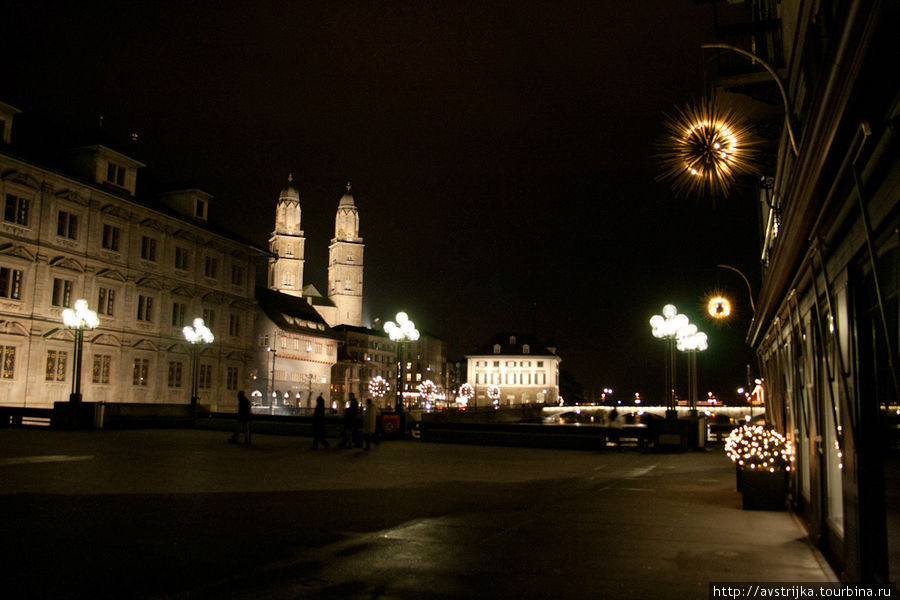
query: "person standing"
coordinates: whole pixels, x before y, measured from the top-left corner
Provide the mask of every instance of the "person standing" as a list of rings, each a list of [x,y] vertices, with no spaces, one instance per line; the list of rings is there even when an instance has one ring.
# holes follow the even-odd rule
[[[249,445],[251,442],[251,407],[250,402],[242,390],[238,392],[238,402],[237,423],[235,432],[230,441],[234,443],[240,443],[240,437],[242,433],[244,437],[243,443]]]
[[[370,450],[371,442],[375,440],[377,420],[377,414],[375,406],[372,402],[371,398],[367,398],[365,402],[365,411],[363,417],[363,426],[362,430],[365,443],[365,450]]]
[[[355,443],[355,439],[358,435],[359,404],[353,393],[350,394],[349,407],[345,408],[344,419],[343,442],[343,447],[351,448]]]
[[[330,446],[325,436],[325,406],[323,397],[320,394],[317,398],[313,416],[313,439],[312,450],[317,450],[321,442],[323,449],[327,450]]]

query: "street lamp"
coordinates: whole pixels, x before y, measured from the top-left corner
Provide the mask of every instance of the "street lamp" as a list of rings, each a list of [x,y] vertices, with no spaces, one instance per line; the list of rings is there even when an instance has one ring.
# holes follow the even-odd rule
[[[269,398],[271,404],[270,409],[274,415],[275,404],[277,404],[277,394],[275,388],[275,382],[276,362],[277,352],[275,347],[267,347],[267,352],[271,352],[273,357],[270,382],[271,380],[271,388]]]
[[[649,322],[652,328],[652,334],[655,338],[666,340],[666,417],[672,419],[677,417],[677,405],[675,385],[676,375],[676,357],[675,346],[680,330],[690,324],[688,317],[677,312],[677,308],[671,304],[666,304],[663,309],[663,315],[654,315]]]
[[[193,326],[185,326],[183,329],[183,334],[185,338],[191,345],[192,379],[192,386],[190,403],[191,405],[191,416],[195,419],[198,400],[199,368],[199,356],[201,344],[211,344],[214,340],[214,336],[210,329],[206,326],[202,318],[198,317],[193,320]]]
[[[676,343],[678,351],[687,352],[689,356],[690,393],[689,395],[691,416],[697,415],[696,404],[697,406],[697,375],[696,356],[697,352],[705,351],[708,347],[708,338],[706,334],[697,330],[696,325],[689,325],[681,330],[681,336],[677,338]]]
[[[396,342],[397,348],[397,368],[396,408],[397,412],[402,412],[401,364],[401,346],[402,342],[418,340],[420,335],[414,324],[405,312],[398,312],[395,318],[397,322],[391,321],[387,321],[384,325],[384,331],[388,333],[390,339]]]
[[[74,370],[72,390],[70,397],[70,403],[78,403],[82,400],[81,389],[81,377],[83,338],[84,328],[95,329],[99,324],[99,319],[95,311],[90,310],[85,299],[77,299],[74,305],[74,309],[65,309],[62,313],[63,323],[69,328],[74,329]]]

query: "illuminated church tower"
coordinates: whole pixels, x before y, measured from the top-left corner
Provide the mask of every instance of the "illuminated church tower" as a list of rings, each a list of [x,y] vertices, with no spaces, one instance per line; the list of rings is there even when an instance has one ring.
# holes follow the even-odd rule
[[[347,191],[340,200],[335,219],[335,235],[329,248],[328,297],[336,307],[335,323],[328,323],[332,326],[340,324],[362,326],[363,274],[363,263],[364,247],[363,240],[359,235],[359,217],[349,182],[346,187]]]
[[[269,242],[269,248],[274,256],[269,258],[268,279],[268,288],[299,297],[303,295],[303,280],[305,239],[301,224],[300,194],[292,183],[293,176],[289,174],[287,186],[281,191],[276,209],[275,229],[272,233]]]

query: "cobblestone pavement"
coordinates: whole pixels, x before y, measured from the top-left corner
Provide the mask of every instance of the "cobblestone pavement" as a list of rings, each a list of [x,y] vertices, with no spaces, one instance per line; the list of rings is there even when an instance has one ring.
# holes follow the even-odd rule
[[[253,446],[230,445],[222,432],[170,430],[68,432],[0,429],[0,535],[2,539],[5,597],[110,598],[707,598],[710,581],[834,581],[834,575],[804,540],[804,533],[789,512],[741,511],[732,465],[720,450],[683,454],[614,453],[428,444],[414,441],[385,442],[368,452],[358,449],[310,450],[310,438],[255,435]]]

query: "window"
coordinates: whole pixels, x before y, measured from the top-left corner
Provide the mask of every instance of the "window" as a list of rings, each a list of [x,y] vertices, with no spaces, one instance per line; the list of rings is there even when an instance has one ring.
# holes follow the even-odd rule
[[[212,365],[206,364],[199,365],[198,382],[198,388],[203,389],[210,389],[212,386]]]
[[[25,198],[19,197],[11,194],[7,194],[4,210],[4,221],[15,224],[24,226],[28,226],[29,208],[29,200]]]
[[[172,320],[171,322],[172,326],[183,327],[185,322],[186,308],[186,304],[179,302],[173,302],[172,309]]]
[[[111,355],[96,354],[93,355],[92,378],[92,383],[97,384],[110,384],[110,375]]]
[[[542,361],[537,361],[537,367],[539,368],[543,368],[544,364],[544,362]]]
[[[495,368],[499,368],[500,366],[500,361],[493,361],[493,367]]]
[[[231,314],[229,317],[229,335],[236,337],[240,335],[240,315]]]
[[[183,270],[187,270],[189,266],[189,251],[185,248],[176,246],[175,251],[175,268]]]
[[[119,252],[119,240],[120,230],[119,228],[108,224],[104,224],[103,227],[102,244],[102,248],[109,250]]]
[[[115,290],[108,288],[100,287],[98,290],[98,313],[112,316],[114,313],[114,308]]]
[[[72,286],[73,287],[72,281],[58,278],[54,278],[52,291],[51,302],[52,306],[65,307],[71,307]]]
[[[525,354],[530,354],[530,345],[526,344],[524,344],[522,348],[522,353]]]
[[[281,348],[283,349],[287,349],[287,340],[286,336],[282,335],[280,339],[281,343]]]
[[[237,390],[238,386],[238,368],[230,366],[227,369],[227,380],[226,386],[228,390]]]
[[[516,365],[516,361],[512,360],[513,361],[506,361],[506,367],[515,367]]]
[[[286,272],[283,275],[283,286],[290,287],[293,285],[293,278],[292,273]]]
[[[203,319],[204,323],[207,327],[211,329],[215,324],[215,309],[203,309]]]
[[[199,199],[197,199],[195,205],[195,217],[202,219],[206,219],[206,201]]]
[[[168,388],[182,388],[182,380],[183,364],[179,361],[170,361],[168,364]]]
[[[0,297],[12,299],[21,299],[21,290],[23,271],[4,267],[0,267]]]
[[[141,259],[156,262],[156,253],[157,239],[150,237],[142,236],[141,249]]]
[[[212,278],[216,278],[217,274],[217,258],[207,256],[205,259],[205,266],[204,273],[206,277]]]
[[[4,379],[13,379],[15,375],[15,364],[16,346],[0,346],[0,358],[2,358],[2,372],[0,375]]]
[[[66,378],[66,373],[67,351],[62,351],[48,350],[45,371],[45,381],[64,381]]]
[[[149,296],[139,295],[138,297],[137,320],[148,322],[152,321],[153,298]]]
[[[269,345],[269,338],[268,334],[264,334],[264,335],[259,336],[259,346],[262,347],[268,347]]]
[[[119,186],[124,186],[125,174],[125,167],[109,162],[107,172],[107,182],[115,184]]]
[[[77,239],[77,234],[78,216],[64,211],[60,210],[58,214],[57,233],[58,236],[68,238],[73,240]]]
[[[231,280],[233,285],[243,285],[243,270],[240,266],[236,265],[232,265],[232,275]]]
[[[141,358],[135,358],[133,365],[133,385],[146,387],[148,383],[149,359]]]

